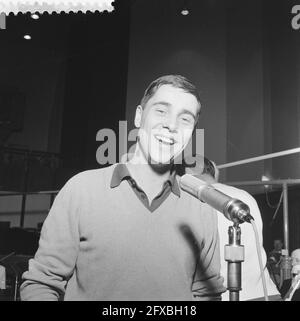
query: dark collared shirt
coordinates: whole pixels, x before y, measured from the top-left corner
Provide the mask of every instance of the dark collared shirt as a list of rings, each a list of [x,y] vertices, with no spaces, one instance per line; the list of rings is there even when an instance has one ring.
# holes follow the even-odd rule
[[[176,171],[174,170],[172,171],[170,176],[168,180],[164,184],[162,189],[160,192],[153,200],[150,205],[147,195],[140,186],[138,186],[136,182],[132,177],[125,163],[119,163],[115,168],[112,177],[110,187],[113,188],[119,186],[122,181],[126,179],[139,199],[148,210],[152,212],[156,210],[166,199],[169,195],[172,192],[180,198],[180,189],[176,177]]]

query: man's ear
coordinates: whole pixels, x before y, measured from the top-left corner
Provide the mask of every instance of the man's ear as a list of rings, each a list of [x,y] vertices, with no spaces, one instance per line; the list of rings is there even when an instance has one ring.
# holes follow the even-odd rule
[[[141,105],[138,105],[136,109],[135,116],[134,125],[135,123],[136,128],[140,128],[141,124],[142,117],[143,111],[143,109]]]

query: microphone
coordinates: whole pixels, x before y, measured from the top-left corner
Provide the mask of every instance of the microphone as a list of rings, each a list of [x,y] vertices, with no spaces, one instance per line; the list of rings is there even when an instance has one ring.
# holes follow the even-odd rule
[[[184,174],[186,175],[181,176],[179,184],[182,189],[197,198],[201,201],[206,203],[218,211],[224,214],[226,218],[236,223],[249,222],[254,219],[250,214],[250,210],[248,205],[237,199],[231,197],[214,188],[213,186],[189,174]]]

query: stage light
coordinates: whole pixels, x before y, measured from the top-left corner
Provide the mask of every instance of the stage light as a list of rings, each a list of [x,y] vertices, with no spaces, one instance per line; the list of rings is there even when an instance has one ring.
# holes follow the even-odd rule
[[[185,16],[189,14],[190,13],[189,9],[187,5],[187,1],[184,1],[184,2],[183,6],[181,10],[181,14]]]
[[[31,40],[31,36],[27,34],[28,35],[24,35],[24,39],[29,40]]]
[[[39,15],[35,13],[34,12],[31,16],[31,18],[35,20],[39,19]]]
[[[182,9],[181,12],[182,15],[188,15],[189,14],[189,10],[187,9]]]

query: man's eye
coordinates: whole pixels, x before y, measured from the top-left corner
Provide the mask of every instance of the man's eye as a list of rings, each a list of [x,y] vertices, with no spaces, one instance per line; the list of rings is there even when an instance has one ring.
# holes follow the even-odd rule
[[[160,114],[164,114],[167,112],[165,110],[161,109],[157,109],[156,111]]]
[[[193,119],[190,117],[182,117],[181,119],[184,123],[189,124],[193,123]]]

